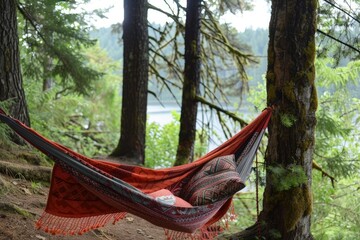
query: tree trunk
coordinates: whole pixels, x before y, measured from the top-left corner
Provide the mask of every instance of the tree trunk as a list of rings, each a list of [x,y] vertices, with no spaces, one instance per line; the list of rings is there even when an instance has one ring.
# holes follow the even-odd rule
[[[53,64],[53,58],[47,53],[45,49],[42,49],[45,51],[42,51],[42,61],[41,59],[43,73],[42,80],[43,82],[42,87],[42,91],[44,92],[51,89],[53,86],[54,80],[52,76],[52,72],[54,67]],[[53,40],[52,36],[53,34],[50,30],[46,29],[44,29],[44,33],[47,37],[48,35],[48,40],[53,46]],[[55,5],[53,5],[52,4],[51,9],[55,9]]]
[[[20,66],[19,42],[17,28],[16,1],[10,0],[0,0],[0,101],[7,101],[9,105],[9,114],[29,126],[30,124],[28,111],[23,88],[21,71]],[[12,138],[15,142],[22,143],[18,137],[14,134]]]
[[[272,0],[272,15],[270,23],[270,36],[268,54],[267,89],[269,105],[276,104],[276,109],[269,125],[269,143],[266,156],[267,174],[267,182],[264,195],[264,209],[261,215],[263,221],[265,221],[268,234],[272,237],[280,233],[281,239],[312,239],[310,228],[310,217],[312,206],[312,193],[311,189],[312,171],[312,158],[314,147],[314,136],[316,121],[315,114],[317,107],[317,97],[315,83],[315,69],[314,65],[315,51],[316,15],[317,0],[306,1],[298,0]],[[303,184],[290,185],[287,190],[280,188],[274,183],[282,178],[269,169],[274,166],[284,168],[291,174],[292,166],[301,166],[307,179]]]
[[[182,98],[179,140],[175,165],[181,165],[193,160],[195,139],[196,139],[197,102],[196,96],[199,92],[200,80],[200,38],[201,4],[201,0],[187,0],[185,36],[185,61],[184,80]]]
[[[312,193],[311,188],[312,158],[314,147],[314,134],[316,122],[315,114],[317,107],[317,96],[314,84],[315,76],[314,60],[315,56],[315,41],[317,1],[289,0],[272,0],[272,10],[269,35],[267,82],[268,105],[276,105],[269,126],[269,141],[265,159],[267,171],[266,184],[263,203],[263,210],[260,215],[258,223],[247,230],[235,236],[244,239],[252,239],[256,237],[264,237],[268,239],[312,239],[310,228],[310,216],[312,208]]]
[[[148,69],[148,40],[147,17],[147,0],[124,0],[124,7],[123,37],[124,47],[123,85],[122,102],[121,129],[121,134],[118,146],[110,156],[117,157],[124,157],[132,159],[135,164],[144,164],[145,154],[145,140],[147,99]]]
[[[53,84],[53,79],[51,76],[51,72],[53,68],[52,59],[50,56],[44,56],[43,63],[42,61],[43,67],[43,82],[42,91],[44,91],[44,92],[51,89]],[[46,54],[45,52],[44,54]]]

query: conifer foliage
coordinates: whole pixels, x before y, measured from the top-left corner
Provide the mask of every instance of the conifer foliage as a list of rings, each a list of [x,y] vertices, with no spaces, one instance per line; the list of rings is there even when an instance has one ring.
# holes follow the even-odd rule
[[[26,0],[17,2],[17,8],[19,13],[19,27],[21,35],[21,41],[24,59],[23,64],[24,72],[24,76],[35,78],[43,82],[43,90],[48,90],[53,84],[61,84],[63,93],[74,92],[84,94],[88,94],[92,87],[93,82],[102,75],[89,66],[82,50],[87,47],[92,46],[97,42],[89,38],[89,34],[90,26],[87,20],[90,14],[84,11],[77,10],[87,1],[64,1],[56,0],[36,1]]]

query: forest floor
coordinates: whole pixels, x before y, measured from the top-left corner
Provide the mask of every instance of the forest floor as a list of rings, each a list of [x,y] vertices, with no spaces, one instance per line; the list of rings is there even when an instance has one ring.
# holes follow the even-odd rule
[[[124,219],[118,222],[114,225],[110,224],[100,229],[91,231],[83,235],[71,236],[55,236],[35,228],[35,222],[40,216],[46,205],[49,183],[40,179],[44,178],[47,179],[50,173],[51,167],[41,167],[43,161],[43,157],[28,147],[7,146],[0,142],[0,240],[39,240],[52,239],[57,240],[61,239],[82,240],[94,240],[98,239],[115,240],[126,240],[130,239],[139,240],[144,240],[153,239],[160,240],[165,239],[164,230],[151,224],[144,220],[130,214]],[[34,169],[40,169],[43,176],[34,173]],[[19,167],[18,171],[16,166]]]

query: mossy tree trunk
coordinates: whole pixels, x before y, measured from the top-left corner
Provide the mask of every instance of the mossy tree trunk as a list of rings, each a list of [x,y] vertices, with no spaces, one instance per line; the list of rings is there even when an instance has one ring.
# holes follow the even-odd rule
[[[29,116],[23,88],[22,76],[20,66],[20,60],[19,43],[17,25],[16,1],[10,0],[0,0],[0,101],[9,101],[9,114],[29,126],[30,124]],[[12,137],[15,142],[23,143],[18,136],[14,134]]]
[[[314,84],[315,76],[314,62],[317,0],[272,0],[272,9],[269,33],[268,64],[267,77],[267,99],[268,105],[276,105],[269,126],[269,141],[265,159],[267,172],[265,192],[264,191],[263,209],[256,224],[243,232],[233,235],[231,239],[253,239],[257,237],[269,239],[312,239],[310,228],[311,224],[310,219],[312,207],[311,175],[312,171],[312,159],[314,147],[314,134],[316,122],[315,114],[317,107],[317,96]]]
[[[202,0],[187,0],[185,35],[185,59],[184,80],[182,98],[179,140],[175,165],[181,165],[193,160],[195,140],[196,136],[197,105],[196,95],[198,94],[200,85],[200,65],[201,61],[200,56],[200,32],[201,10],[201,4]]]
[[[267,175],[263,206],[260,220],[265,222],[268,238],[275,238],[279,235],[281,239],[312,239],[310,228],[311,223],[310,218],[312,206],[312,193],[311,189],[312,173],[312,159],[314,147],[314,136],[316,121],[315,114],[317,107],[317,97],[315,83],[315,69],[314,65],[315,55],[315,43],[316,21],[317,0],[273,0],[269,36],[267,81],[268,105],[277,104],[269,126],[269,142],[266,157]],[[297,165],[302,168],[305,177],[303,182],[295,180],[300,174],[294,170]],[[278,174],[273,167],[286,170],[282,174]],[[280,181],[288,181],[283,183],[283,187],[279,186]]]
[[[148,69],[149,62],[148,51],[148,44],[147,13],[148,5],[147,0],[124,0],[124,7],[123,37],[124,51],[123,80],[122,102],[121,125],[121,135],[118,145],[111,155],[114,157],[125,157],[136,164],[144,164],[145,154],[146,117],[147,103]]]

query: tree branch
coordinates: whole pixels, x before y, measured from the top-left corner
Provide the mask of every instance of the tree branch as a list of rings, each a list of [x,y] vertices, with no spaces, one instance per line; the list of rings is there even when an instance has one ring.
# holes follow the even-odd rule
[[[336,181],[335,177],[332,176],[324,170],[323,169],[320,165],[318,165],[313,159],[312,164],[312,168],[321,172],[323,176],[324,176],[328,177],[331,181],[333,187],[335,187],[335,181]]]
[[[221,112],[225,114],[234,120],[240,123],[241,126],[243,127],[249,124],[244,120],[234,114],[234,113],[224,109],[208,101],[202,97],[197,95],[196,96],[196,101],[197,101],[210,107],[211,108],[216,110],[217,111]]]
[[[317,33],[318,32],[326,36],[326,37],[330,37],[329,38],[338,42],[359,53],[360,55],[360,50],[349,44],[344,42],[339,39],[336,38],[336,37],[329,35],[331,34],[326,33],[323,31],[319,29],[317,29]]]
[[[355,21],[359,23],[360,23],[360,21],[350,14],[350,13],[336,5],[334,4],[336,3],[326,0],[323,1],[327,3],[328,3],[328,4],[342,12],[347,15]]]

